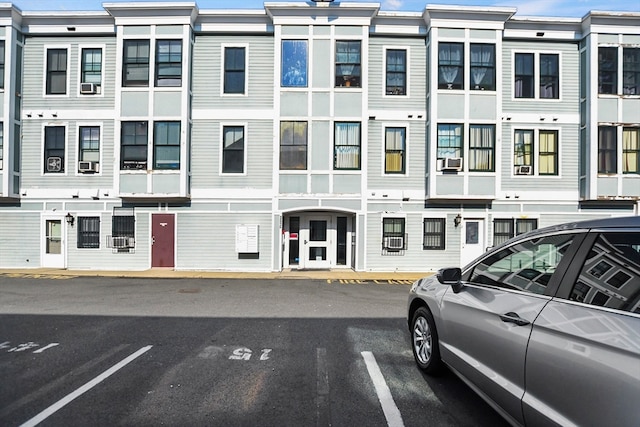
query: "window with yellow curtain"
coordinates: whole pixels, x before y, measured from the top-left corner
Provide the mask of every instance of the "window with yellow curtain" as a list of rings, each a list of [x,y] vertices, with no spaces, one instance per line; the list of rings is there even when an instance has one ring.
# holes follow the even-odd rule
[[[541,130],[539,133],[539,175],[558,175],[558,131],[546,130]]]
[[[406,133],[406,128],[400,127],[389,127],[385,129],[385,174],[405,174],[405,155]]]
[[[623,173],[632,174],[640,174],[640,128],[625,127],[623,130]]]

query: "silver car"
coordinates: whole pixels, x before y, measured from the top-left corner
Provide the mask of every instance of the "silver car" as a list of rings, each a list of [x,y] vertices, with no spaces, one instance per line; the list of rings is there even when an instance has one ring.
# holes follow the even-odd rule
[[[464,268],[444,268],[435,275],[415,281],[411,289],[408,304],[408,321],[414,358],[419,367],[429,374],[436,373],[446,365],[513,425],[610,426],[640,426],[640,216],[572,223],[534,231],[519,236],[489,251]]]

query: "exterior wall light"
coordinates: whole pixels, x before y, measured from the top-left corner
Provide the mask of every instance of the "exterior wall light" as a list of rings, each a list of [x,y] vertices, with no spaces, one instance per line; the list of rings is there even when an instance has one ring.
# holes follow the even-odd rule
[[[454,219],[454,226],[457,227],[459,226],[462,220],[462,218],[460,214],[458,214]]]
[[[65,217],[67,223],[71,226],[75,225],[74,224],[75,219],[73,215],[71,213],[67,213]]]

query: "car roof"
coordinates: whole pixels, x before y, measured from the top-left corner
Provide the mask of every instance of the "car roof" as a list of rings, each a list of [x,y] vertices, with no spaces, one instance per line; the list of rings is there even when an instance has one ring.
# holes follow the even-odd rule
[[[533,230],[520,236],[529,236],[556,231],[593,229],[596,228],[633,228],[640,227],[640,216],[625,216],[623,217],[613,217],[579,221],[560,224]]]

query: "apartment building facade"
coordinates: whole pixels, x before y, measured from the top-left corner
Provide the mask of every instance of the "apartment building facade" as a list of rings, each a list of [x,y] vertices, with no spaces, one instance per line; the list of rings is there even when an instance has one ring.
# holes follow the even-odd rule
[[[513,8],[428,6],[420,13],[382,11],[378,3],[314,3],[291,1],[265,4],[261,10],[200,10],[195,2],[105,3],[101,12],[23,12],[9,3],[0,4],[1,79],[0,208],[0,268],[47,268],[141,270],[157,267],[190,270],[278,271],[285,269],[353,269],[359,271],[429,271],[445,265],[464,264],[505,239],[534,228],[588,218],[640,214],[640,13],[593,12],[582,18],[520,18]]]

